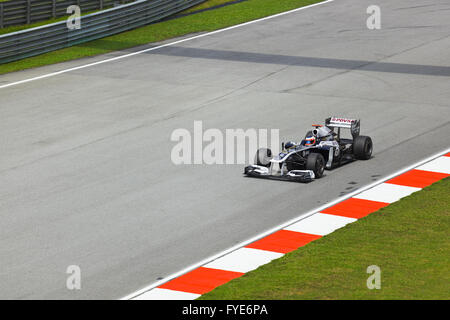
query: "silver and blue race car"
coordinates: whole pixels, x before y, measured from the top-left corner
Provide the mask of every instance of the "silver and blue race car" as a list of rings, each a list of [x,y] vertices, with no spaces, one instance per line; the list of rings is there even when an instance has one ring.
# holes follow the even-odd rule
[[[245,167],[244,172],[246,176],[280,180],[294,181],[299,182],[309,182],[314,179],[322,177],[325,169],[331,169],[352,161],[357,159],[366,160],[371,158],[373,147],[372,138],[360,135],[360,120],[335,117],[330,117],[325,120],[325,125],[313,125],[313,129],[308,131],[304,139],[299,143],[291,141],[282,143],[282,150],[278,155],[274,155],[270,149],[266,148],[259,148],[255,156],[255,164]],[[350,129],[351,138],[343,138],[341,135],[341,129]]]

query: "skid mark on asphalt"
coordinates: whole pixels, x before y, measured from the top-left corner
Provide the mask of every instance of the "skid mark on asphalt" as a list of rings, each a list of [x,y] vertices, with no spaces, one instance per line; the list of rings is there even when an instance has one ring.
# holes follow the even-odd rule
[[[271,54],[211,49],[200,48],[180,47],[163,48],[153,51],[147,53],[150,54],[192,58],[195,59],[207,59],[238,62],[285,65],[292,66],[337,69],[341,69],[350,71],[356,70],[406,74],[425,75],[450,77],[450,67],[446,66],[439,66],[388,62],[374,61],[325,58]],[[396,53],[383,59],[398,55],[425,45],[421,45]]]

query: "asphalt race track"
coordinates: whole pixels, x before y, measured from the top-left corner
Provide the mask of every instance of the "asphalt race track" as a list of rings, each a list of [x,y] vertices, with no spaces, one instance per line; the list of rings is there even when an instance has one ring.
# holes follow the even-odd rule
[[[337,0],[330,3],[126,58],[0,89],[0,299],[112,299],[119,298],[338,197],[449,147],[450,121],[450,4],[447,0],[377,0],[382,16],[382,30],[368,30],[366,8],[374,1]],[[279,128],[281,139],[300,140],[310,126],[332,115],[361,118],[361,134],[372,136],[375,148],[373,160],[356,162],[326,173],[324,178],[308,184],[301,184],[243,178],[243,165],[174,165],[171,161],[171,133],[178,128],[193,130],[193,120],[202,120],[205,128]],[[0,86],[17,81],[123,54],[116,53],[0,76]],[[70,265],[81,266],[82,289],[70,291],[66,287],[66,268]]]

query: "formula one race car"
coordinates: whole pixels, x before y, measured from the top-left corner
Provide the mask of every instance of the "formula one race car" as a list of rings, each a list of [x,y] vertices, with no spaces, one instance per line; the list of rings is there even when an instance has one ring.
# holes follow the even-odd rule
[[[277,156],[273,156],[272,151],[266,148],[259,148],[255,156],[255,164],[245,167],[244,174],[247,176],[301,182],[309,182],[316,178],[322,177],[325,169],[331,169],[357,159],[368,160],[372,156],[373,145],[370,137],[359,135],[360,131],[360,120],[332,117],[325,119],[325,126],[319,125],[313,125],[314,129],[308,132],[303,140],[299,143],[290,141],[282,144],[282,151]],[[350,130],[352,138],[341,138],[341,128]]]

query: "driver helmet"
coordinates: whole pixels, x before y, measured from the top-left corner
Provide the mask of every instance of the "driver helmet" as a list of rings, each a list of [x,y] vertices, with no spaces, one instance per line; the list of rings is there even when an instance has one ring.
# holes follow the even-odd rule
[[[314,136],[309,136],[311,137],[307,137],[306,136],[304,145],[307,146],[313,146],[316,142],[316,137]]]

